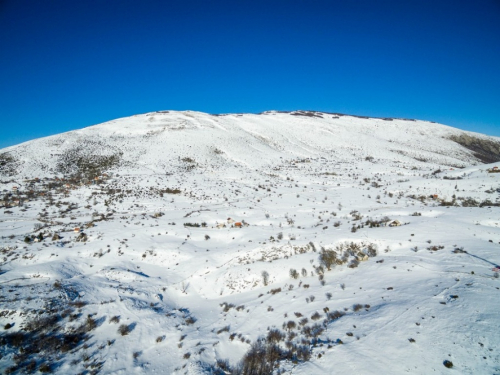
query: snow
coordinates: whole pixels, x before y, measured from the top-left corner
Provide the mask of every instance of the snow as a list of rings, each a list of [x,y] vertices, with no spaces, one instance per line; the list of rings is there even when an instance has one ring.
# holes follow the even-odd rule
[[[1,174],[3,194],[22,198],[22,205],[0,209],[0,247],[2,259],[0,278],[0,325],[14,324],[0,333],[0,338],[21,330],[28,321],[72,308],[77,315],[72,322],[66,316],[58,322],[60,332],[69,332],[84,323],[90,313],[97,322],[85,342],[64,353],[39,352],[37,366],[52,362],[54,374],[80,373],[92,369],[104,374],[208,374],[212,365],[222,358],[235,367],[252,345],[273,327],[290,334],[283,325],[291,320],[296,323],[294,344],[306,346],[311,355],[310,361],[281,361],[278,371],[287,374],[355,373],[359,374],[500,373],[500,340],[494,329],[499,326],[500,279],[493,269],[500,264],[500,232],[499,187],[500,173],[488,173],[496,164],[482,165],[471,152],[448,138],[465,133],[482,139],[499,140],[424,121],[370,119],[321,113],[310,116],[276,112],[215,116],[193,111],[177,112],[170,111],[137,115],[3,149],[17,161],[15,172]],[[350,269],[355,254],[348,255],[349,262],[319,271],[321,251],[352,243],[375,246],[378,253]],[[98,184],[86,181],[78,160],[92,163],[98,156],[100,163]],[[3,372],[15,365],[16,348],[5,344],[1,350],[0,368]],[[314,343],[298,322],[305,317],[309,328],[316,323],[325,328]],[[386,217],[403,225],[370,227],[365,221],[379,221]],[[81,227],[89,240],[77,242],[73,227]],[[338,310],[346,313],[338,319],[325,322],[326,314]],[[40,242],[24,242],[25,237],[42,233],[45,238]],[[228,223],[228,217],[250,225],[237,228]],[[122,337],[116,330],[124,323],[132,330]],[[66,178],[61,187],[54,187],[57,178]],[[290,269],[298,270],[298,279],[290,277]],[[454,363],[450,370],[442,364],[446,359]],[[316,311],[322,316],[316,322],[311,318]],[[264,286],[263,271],[270,275]],[[478,204],[464,205],[468,198]],[[50,240],[55,232],[63,238]],[[109,321],[117,315],[119,323]]]

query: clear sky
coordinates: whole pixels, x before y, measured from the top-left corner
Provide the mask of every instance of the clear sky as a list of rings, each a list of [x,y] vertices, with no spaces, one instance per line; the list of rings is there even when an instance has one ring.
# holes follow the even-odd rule
[[[500,136],[500,0],[416,0],[268,1],[252,0],[211,1],[51,0],[0,0],[0,147],[99,123],[119,117],[159,110],[194,110],[212,113],[248,112],[306,109],[363,115],[415,118],[434,121],[468,130]]]

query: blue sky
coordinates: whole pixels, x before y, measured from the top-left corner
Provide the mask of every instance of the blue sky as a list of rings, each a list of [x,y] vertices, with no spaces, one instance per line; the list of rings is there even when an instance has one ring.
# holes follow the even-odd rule
[[[279,110],[309,109],[362,115],[416,118],[438,122],[468,130],[500,136],[500,2],[496,0],[461,1],[457,0],[353,1],[258,1],[206,1],[52,0],[48,1],[0,0],[0,148],[32,139],[75,129],[134,114],[160,110],[194,110],[212,113],[255,112],[274,109]]]

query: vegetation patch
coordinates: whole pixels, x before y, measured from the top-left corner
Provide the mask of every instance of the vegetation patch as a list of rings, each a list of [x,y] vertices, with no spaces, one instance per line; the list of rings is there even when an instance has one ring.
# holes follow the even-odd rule
[[[84,178],[91,179],[98,177],[105,171],[110,169],[119,164],[123,153],[119,149],[114,150],[109,148],[109,145],[96,141],[87,140],[81,142],[76,146],[66,151],[60,156],[56,166],[57,171],[66,175],[76,175]]]
[[[12,156],[10,152],[5,152],[0,154],[0,175],[6,176],[10,176],[15,175],[18,168],[21,164],[21,162],[17,160]]]
[[[495,162],[500,161],[500,142],[481,138],[465,134],[461,134],[460,136],[452,135],[448,138],[451,140],[470,150],[477,159],[486,164]]]
[[[66,323],[78,317],[73,308],[66,308],[60,313],[54,313],[42,316],[35,316],[25,322],[22,330],[12,331],[0,334],[0,353],[2,357],[9,353],[14,355],[14,365],[7,369],[5,373],[32,373],[37,371],[44,372],[50,372],[59,365],[64,358],[64,354],[79,348],[91,337],[89,333],[97,327],[97,321],[89,315],[83,323],[75,327],[67,326]]]

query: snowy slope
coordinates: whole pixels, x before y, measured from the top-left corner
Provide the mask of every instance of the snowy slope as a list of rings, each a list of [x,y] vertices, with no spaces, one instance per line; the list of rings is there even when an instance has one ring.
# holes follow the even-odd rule
[[[493,164],[482,164],[486,154],[495,159],[500,139],[427,122],[398,119],[378,119],[313,112],[213,115],[196,112],[170,112],[164,111],[130,117],[10,147],[0,152],[0,168],[3,193],[0,212],[0,247],[2,258],[0,278],[1,370],[7,373],[50,371],[55,373],[150,374],[252,373],[244,365],[261,366],[251,358],[261,358],[274,369],[260,369],[253,373],[320,374],[347,373],[364,374],[438,373],[500,374],[500,340],[494,329],[499,325],[500,283],[496,269],[500,263],[500,175]]]
[[[69,173],[68,155],[119,155],[120,163],[137,173],[163,173],[174,172],[179,165],[179,158],[190,157],[207,170],[235,166],[249,168],[275,166],[281,163],[280,158],[311,158],[326,157],[340,163],[358,161],[369,156],[403,165],[420,161],[451,166],[468,166],[477,162],[471,151],[450,140],[450,136],[466,134],[485,139],[499,140],[495,138],[458,130],[447,126],[421,121],[372,119],[316,113],[311,118],[311,112],[276,113],[215,116],[197,112],[167,112],[145,114],[116,120],[79,130],[39,139],[5,149],[19,163],[13,176],[33,176],[44,177],[63,172]]]

